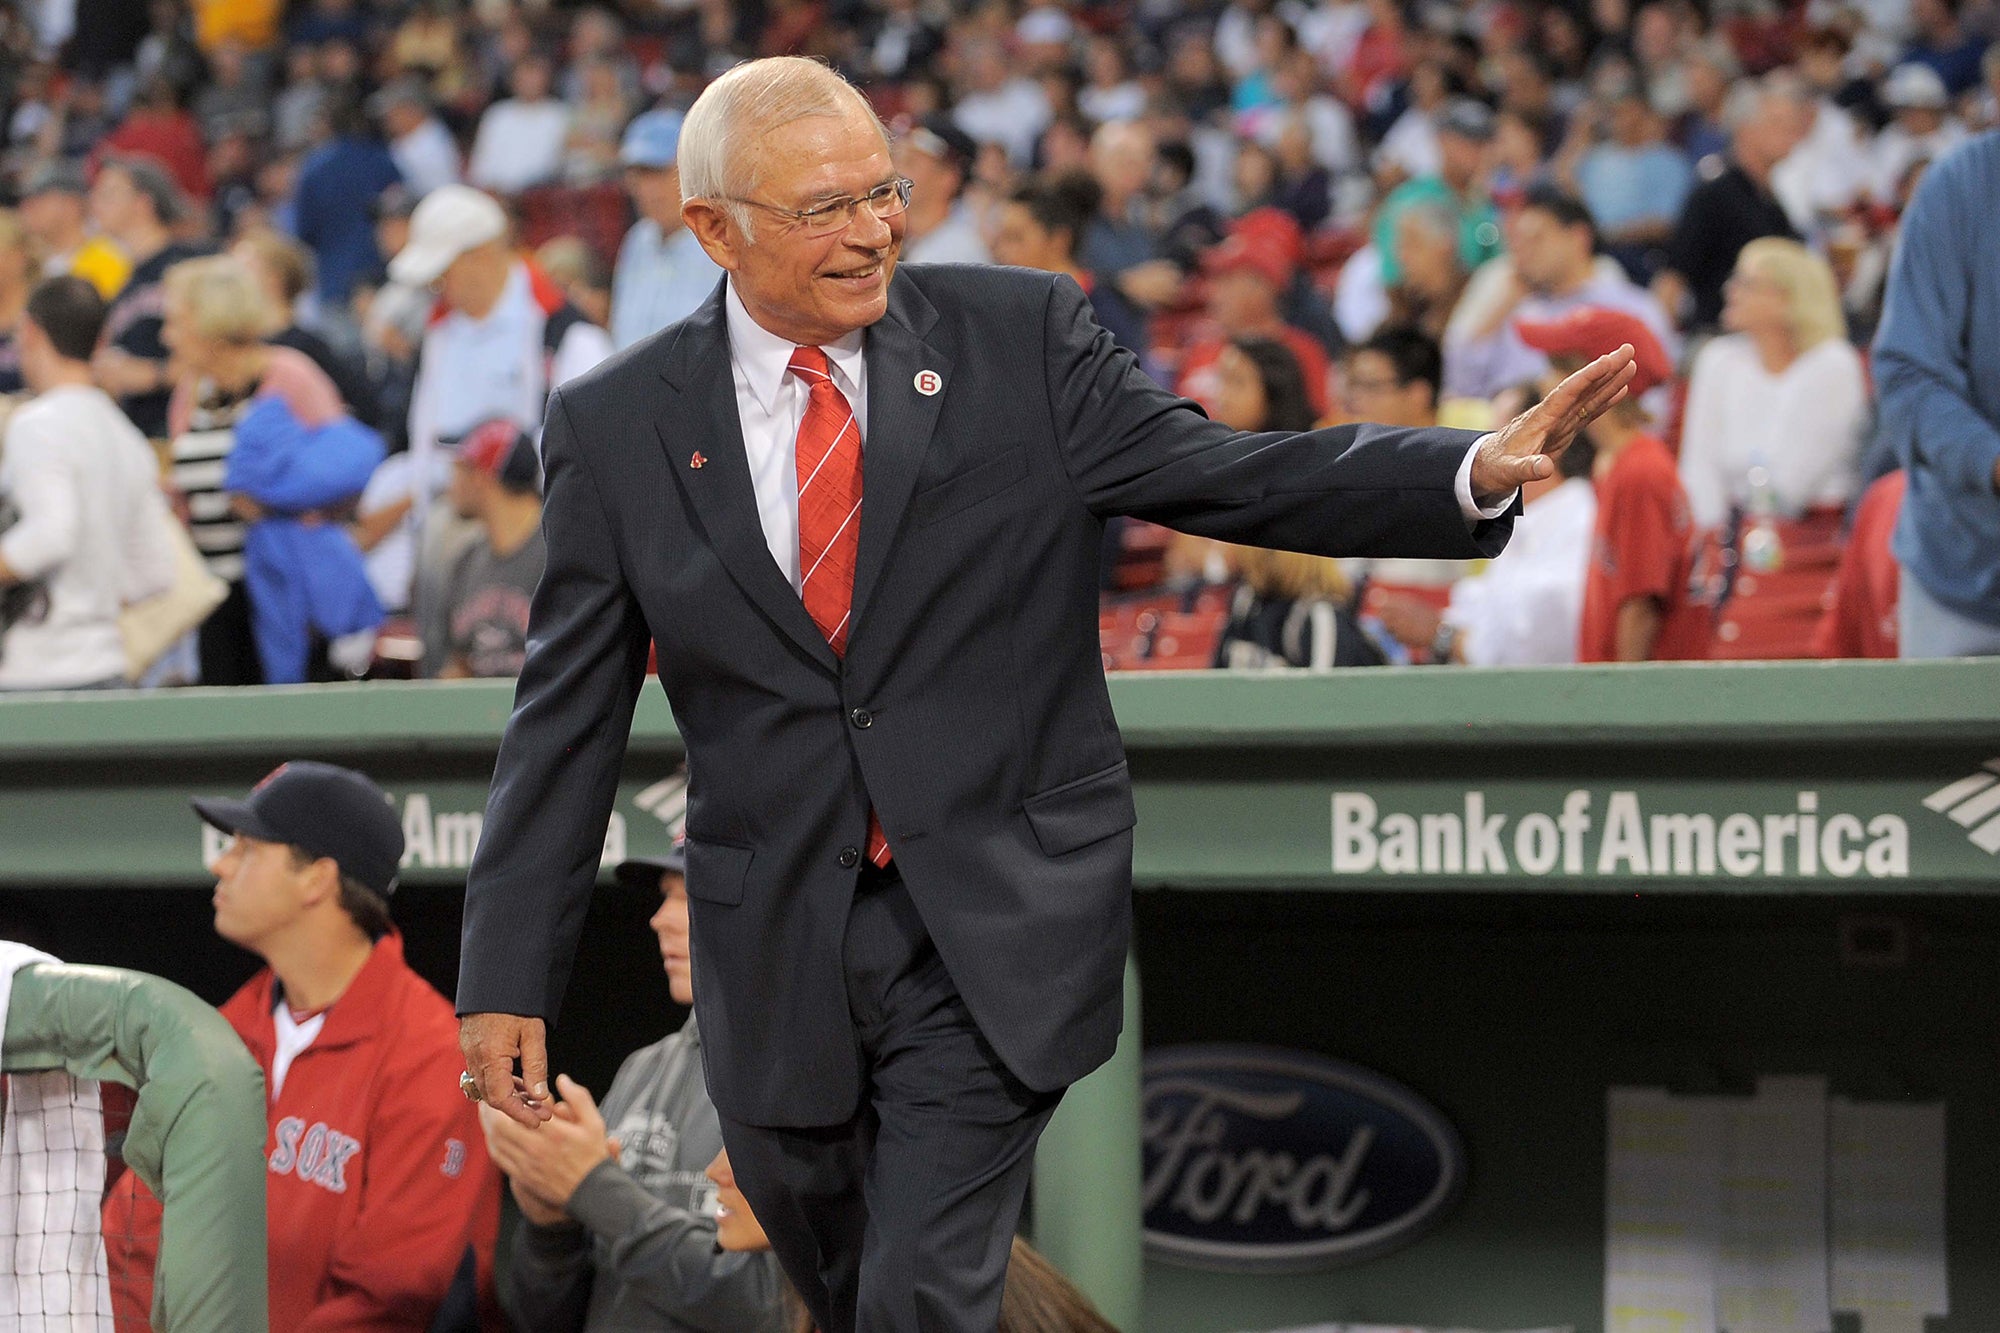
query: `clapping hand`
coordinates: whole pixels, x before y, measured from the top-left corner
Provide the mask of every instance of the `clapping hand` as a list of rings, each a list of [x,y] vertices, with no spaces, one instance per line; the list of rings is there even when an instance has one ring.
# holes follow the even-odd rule
[[[602,1162],[620,1158],[620,1144],[607,1134],[606,1125],[589,1091],[564,1075],[556,1081],[564,1100],[556,1105],[551,1119],[534,1129],[524,1127],[488,1105],[481,1105],[479,1113],[490,1157],[510,1179],[524,1213],[541,1225],[557,1225],[581,1181]]]
[[[1470,490],[1482,502],[1508,494],[1529,482],[1552,476],[1558,459],[1579,431],[1623,398],[1636,371],[1635,349],[1626,344],[1570,375],[1536,405],[1481,441],[1472,469]]]

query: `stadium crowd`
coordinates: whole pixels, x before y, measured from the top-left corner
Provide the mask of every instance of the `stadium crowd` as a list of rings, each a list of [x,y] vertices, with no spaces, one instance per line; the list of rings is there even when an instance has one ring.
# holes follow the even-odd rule
[[[1117,519],[1106,536],[1102,638],[1109,667],[1546,663],[1700,657],[1951,655],[2000,651],[2000,377],[1967,352],[2000,324],[1990,268],[1968,239],[2000,152],[2000,7],[1963,0],[1473,0],[1072,0],[625,0],[614,9],[485,0],[31,0],[1,30],[0,367],[11,413],[0,486],[0,688],[512,675],[542,563],[536,437],[549,390],[700,306],[720,273],[682,222],[675,161],[681,113],[711,76],[750,55],[822,56],[865,89],[894,135],[905,262],[1018,263],[1073,276],[1111,336],[1218,419],[1254,431],[1353,419],[1480,428],[1505,419],[1563,367],[1632,341],[1647,390],[1595,427],[1528,507],[1513,547],[1486,568],[1309,559],[1220,547]],[[140,496],[86,498],[137,437],[152,444],[174,522]]]

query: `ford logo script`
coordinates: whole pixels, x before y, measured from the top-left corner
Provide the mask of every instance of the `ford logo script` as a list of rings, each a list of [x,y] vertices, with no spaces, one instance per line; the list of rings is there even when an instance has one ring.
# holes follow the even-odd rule
[[[1443,1217],[1464,1188],[1465,1162],[1461,1141],[1449,1121],[1414,1092],[1380,1075],[1309,1053],[1245,1045],[1190,1045],[1161,1048],[1147,1055],[1144,1068],[1144,1224],[1147,1252],[1166,1260],[1200,1268],[1267,1273],[1329,1267],[1373,1257],[1406,1244]]]

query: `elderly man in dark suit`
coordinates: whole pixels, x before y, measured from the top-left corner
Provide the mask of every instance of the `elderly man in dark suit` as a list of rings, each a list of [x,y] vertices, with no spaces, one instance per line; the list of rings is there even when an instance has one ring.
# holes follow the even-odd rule
[[[1604,358],[1495,435],[1350,426],[1302,434],[1235,434],[1153,384],[1092,320],[1084,294],[1067,278],[1010,269],[897,266],[907,194],[878,121],[856,92],[820,64],[784,58],[746,63],[715,81],[687,115],[680,152],[686,220],[727,276],[705,307],[554,394],[545,429],[547,567],[467,895],[459,996],[468,1091],[527,1125],[550,1117],[543,1025],[557,1014],[586,907],[650,641],[690,757],[688,883],[709,1083],[738,1181],[825,1333],[992,1329],[1036,1140],[1066,1086],[1109,1057],[1120,1027],[1135,806],[1098,656],[1096,570],[1104,520],[1130,514],[1214,538],[1336,555],[1492,556],[1509,534],[1516,486],[1546,473],[1577,428],[1624,393],[1631,349]]]

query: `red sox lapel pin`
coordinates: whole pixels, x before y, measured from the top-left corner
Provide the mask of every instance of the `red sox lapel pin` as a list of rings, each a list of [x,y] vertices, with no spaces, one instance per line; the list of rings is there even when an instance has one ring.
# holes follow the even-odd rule
[[[914,378],[914,387],[923,397],[935,396],[943,387],[942,377],[932,370],[927,369],[918,372]]]
[[[699,469],[703,467],[707,461],[702,453],[698,451],[691,456],[689,463],[690,468],[695,469]]]

